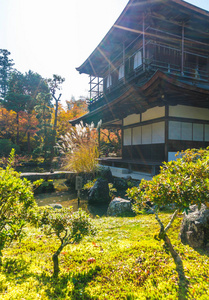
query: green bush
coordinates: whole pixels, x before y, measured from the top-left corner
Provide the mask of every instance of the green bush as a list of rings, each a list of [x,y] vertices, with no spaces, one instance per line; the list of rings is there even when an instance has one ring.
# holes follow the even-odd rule
[[[136,206],[138,207],[149,201],[154,203],[159,206],[173,205],[181,211],[187,211],[190,205],[197,204],[200,208],[201,204],[209,202],[209,148],[205,149],[197,149],[187,150],[181,153],[181,158],[179,158],[175,161],[171,161],[165,164],[161,168],[160,174],[153,177],[151,181],[142,180],[139,186],[127,190],[128,196],[136,201]]]
[[[14,149],[13,149],[8,160],[8,164],[5,170],[0,167],[0,262],[1,264],[2,251],[4,248],[6,246],[14,240],[21,237],[22,230],[25,223],[29,220],[36,205],[34,198],[31,184],[28,180],[20,178],[20,174],[15,171],[12,167],[12,164],[14,160]]]
[[[19,146],[12,143],[11,140],[7,139],[0,139],[0,156],[8,156],[12,149],[15,149],[16,153],[19,153],[20,152],[20,148]]]
[[[64,208],[57,210],[58,209],[53,210],[50,206],[40,210],[40,214],[38,214],[38,222],[40,226],[43,230],[45,234],[50,236],[53,235],[59,239],[60,243],[56,251],[53,255],[52,258],[54,266],[54,270],[53,275],[57,278],[59,271],[59,256],[64,247],[70,244],[76,244],[80,242],[85,236],[91,234],[95,234],[95,230],[91,223],[89,216],[83,211],[81,209],[76,212],[72,212],[72,207],[68,208]]]
[[[127,195],[136,201],[135,210],[137,211],[141,210],[142,206],[150,208],[155,215],[155,217],[160,227],[159,234],[155,235],[155,239],[164,241],[164,249],[170,253],[175,263],[179,279],[179,299],[187,299],[187,296],[189,287],[187,278],[186,278],[181,257],[176,251],[167,233],[171,227],[179,211],[185,211],[186,213],[191,204],[196,204],[200,208],[201,204],[203,203],[207,205],[209,201],[209,148],[205,149],[197,149],[187,150],[181,153],[181,158],[164,164],[161,168],[160,174],[153,177],[151,181],[142,180],[139,186],[127,190]],[[167,205],[172,206],[176,209],[170,220],[167,224],[164,224],[158,214],[158,208]],[[156,206],[150,207],[150,206],[153,202]]]

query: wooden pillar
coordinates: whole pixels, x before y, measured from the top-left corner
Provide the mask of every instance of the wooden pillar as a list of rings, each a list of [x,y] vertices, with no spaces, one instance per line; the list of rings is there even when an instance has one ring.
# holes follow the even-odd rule
[[[143,13],[143,21],[142,25],[143,37],[143,70],[145,70],[145,18]]]
[[[185,33],[184,26],[184,22],[182,25],[182,35],[181,50],[181,75],[184,75],[184,37]]]
[[[111,69],[110,60],[109,61],[109,66],[108,75],[109,79],[107,80],[109,80],[109,84],[108,89],[110,90],[112,78],[111,80],[111,71],[110,73]]]
[[[123,42],[123,59],[124,73],[124,84],[125,82],[125,74],[126,76],[125,71],[125,42]]]
[[[165,150],[164,148],[165,154],[165,160],[167,163],[168,159],[168,148],[169,132],[169,107],[167,103],[165,106]]]
[[[122,118],[122,122],[121,135],[122,139],[121,137],[121,142],[122,146],[121,144],[121,148],[122,152],[121,150],[122,158],[124,157],[124,122]]]
[[[92,85],[91,84],[91,74],[90,76],[90,101],[91,99],[92,92],[91,89]]]
[[[100,82],[99,77],[97,77],[98,81],[98,97],[99,99],[100,91]]]
[[[98,132],[98,143],[99,155],[99,159],[101,156],[101,130],[100,132],[101,128],[99,125]]]

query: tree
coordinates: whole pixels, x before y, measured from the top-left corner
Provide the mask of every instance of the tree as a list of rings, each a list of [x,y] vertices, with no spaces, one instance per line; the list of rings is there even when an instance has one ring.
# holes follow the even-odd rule
[[[31,183],[25,179],[21,179],[19,173],[15,172],[12,166],[14,159],[14,150],[12,150],[6,169],[0,168],[0,266],[2,263],[2,257],[3,255],[2,250],[14,240],[20,238],[22,233],[22,230],[26,222],[29,221],[33,211],[36,207],[36,203],[33,194]]]
[[[57,94],[56,96],[57,91],[61,90],[61,86],[65,79],[58,75],[53,74],[53,78],[52,79],[48,79],[49,88],[53,98],[55,101],[55,113],[53,129],[53,135],[52,139],[51,152],[50,162],[51,164],[54,156],[54,149],[56,142],[57,125],[58,107],[59,102],[62,95],[60,92],[58,97]]]
[[[4,49],[0,49],[0,94],[3,99],[5,98],[8,86],[9,75],[10,75],[12,68],[14,64],[12,59],[9,58],[10,54],[11,54],[8,50]]]
[[[117,128],[115,129],[109,129],[111,130],[106,129],[102,129],[101,132],[101,142],[100,140],[101,146],[101,151],[105,153],[113,152],[118,153],[121,149],[121,129]]]
[[[38,73],[35,73],[30,70],[24,75],[25,81],[24,87],[25,91],[25,94],[29,96],[25,109],[26,109],[28,116],[28,122],[26,134],[27,134],[28,147],[28,151],[30,154],[31,150],[31,145],[30,141],[31,133],[34,132],[34,123],[32,119],[35,112],[35,106],[40,103],[38,102],[43,100],[43,98],[38,97],[38,94],[41,93],[47,95],[50,93],[48,85],[47,80],[43,79]],[[47,101],[47,104],[50,105],[50,101],[51,101],[50,97],[45,97],[43,101]]]
[[[200,208],[201,204],[209,202],[209,148],[205,149],[197,149],[187,150],[181,153],[181,158],[164,164],[161,168],[160,174],[153,177],[151,181],[142,180],[139,186],[128,189],[127,194],[130,198],[136,200],[136,207],[137,212],[141,206],[145,207],[148,203],[153,203],[156,205],[156,209],[152,208],[155,217],[160,226],[160,231],[156,238],[156,239],[164,241],[165,248],[172,256],[176,265],[176,269],[178,273],[180,286],[180,297],[183,297],[183,290],[187,285],[187,281],[184,274],[183,263],[179,254],[175,250],[168,236],[168,230],[170,229],[173,222],[178,213],[183,211],[187,212],[191,204],[196,204]],[[176,208],[168,224],[165,226],[158,216],[158,209],[162,206],[172,205]],[[184,292],[186,295],[186,290]]]
[[[2,139],[6,139],[10,140],[14,143],[15,143],[16,131],[17,130],[16,125],[16,112],[11,110],[10,111],[5,108],[1,107],[3,108],[0,108],[0,127],[1,129],[0,134],[0,138]]]
[[[19,145],[19,116],[20,112],[25,110],[26,106],[26,102],[29,101],[29,95],[25,94],[24,83],[24,76],[21,72],[16,71],[11,74],[8,85],[8,90],[7,94],[3,103],[3,106],[8,110],[12,110],[16,112],[16,123],[17,129],[16,140],[16,144]]]
[[[64,108],[63,105],[59,104],[58,114],[57,119],[57,138],[58,140],[60,136],[64,136],[66,134],[65,133],[69,131],[72,125],[68,121],[79,117],[87,113],[87,105],[86,100],[78,99],[80,100],[76,100],[66,101],[67,107],[68,108]]]
[[[40,210],[39,224],[43,229],[46,235],[55,235],[60,241],[60,245],[52,257],[54,267],[54,271],[53,276],[57,277],[59,273],[59,255],[65,246],[72,244],[78,243],[82,240],[84,236],[95,233],[94,227],[92,225],[88,215],[84,211],[80,210],[76,212],[72,213],[72,208],[66,209],[54,210],[50,207],[46,207],[44,210]]]
[[[37,148],[34,150],[33,155],[43,155],[45,161],[46,161],[48,157],[48,153],[51,151],[50,144],[51,146],[52,130],[52,117],[53,111],[51,103],[49,101],[51,97],[51,95],[49,94],[39,93],[37,97],[38,103],[40,103],[35,106],[35,110],[37,114],[36,117],[38,119],[39,123],[38,127],[39,129],[36,135],[37,143]]]
[[[68,108],[67,111],[69,111],[71,116],[70,115],[71,120],[75,119],[79,117],[80,117],[88,112],[88,106],[87,104],[86,99],[81,97],[80,99],[76,100],[75,100],[73,96],[72,99],[70,101],[66,101],[67,107]]]
[[[20,113],[27,113],[27,124],[24,129],[25,133],[27,136],[28,152],[31,153],[31,144],[30,142],[31,134],[35,132],[34,124],[35,106],[39,104],[40,99],[38,97],[39,93],[49,94],[49,90],[48,86],[47,81],[43,79],[40,75],[31,71],[27,73],[23,74],[17,71],[16,71],[11,74],[8,85],[8,91],[3,104],[6,109],[15,111],[17,114],[17,134],[16,143],[19,144],[19,125],[20,127],[19,121]],[[47,99],[49,106],[50,104],[50,96]]]

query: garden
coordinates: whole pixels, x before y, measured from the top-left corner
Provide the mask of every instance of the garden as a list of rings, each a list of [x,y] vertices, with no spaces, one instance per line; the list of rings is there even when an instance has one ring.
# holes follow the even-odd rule
[[[67,102],[67,110],[59,104],[61,94],[57,95],[65,79],[55,74],[52,79],[45,80],[38,74],[31,71],[25,74],[12,69],[13,64],[9,57],[10,53],[5,50],[0,50],[1,62],[6,58],[4,83],[0,82],[1,90],[0,122],[1,126],[0,141],[0,298],[25,300],[38,299],[98,299],[103,300],[124,299],[128,300],[147,299],[209,299],[209,236],[208,232],[209,224],[209,149],[189,149],[179,154],[176,160],[163,164],[158,175],[151,180],[134,181],[130,178],[124,179],[113,178],[108,169],[99,167],[98,161],[101,155],[106,155],[111,151],[115,155],[120,152],[121,132],[102,129],[101,121],[97,126],[80,123],[73,127],[68,123],[69,119],[75,118],[86,112],[86,102],[81,100]],[[44,192],[64,188],[66,193],[75,192],[76,175],[82,178],[82,195],[86,196],[87,206],[78,205],[71,208],[70,202],[60,205],[52,205],[36,200],[38,191]],[[51,180],[40,179],[35,181],[26,179],[22,172],[27,168],[41,174],[47,170],[49,174],[54,174],[56,170],[72,172],[72,176],[64,182],[58,184]],[[131,211],[108,216],[107,208],[115,197],[123,197],[131,206]],[[102,214],[89,209],[92,204],[96,208],[102,204],[106,207]],[[188,223],[190,215],[199,217]],[[102,188],[94,189],[102,183]]]
[[[207,246],[199,248],[194,248],[181,242],[179,235],[180,229],[184,214],[187,213],[191,204],[200,205],[207,204],[209,196],[208,187],[209,149],[192,150],[182,153],[182,157],[173,162],[166,163],[162,168],[160,174],[154,177],[152,181],[142,181],[138,186],[134,186],[127,189],[127,196],[132,199],[135,213],[131,215],[91,217],[85,212],[81,210],[73,212],[71,208],[54,209],[48,206],[39,208],[34,200],[33,191],[41,182],[31,182],[20,178],[20,174],[13,169],[14,151],[10,155],[6,169],[1,169],[0,175],[1,203],[0,217],[1,235],[1,253],[0,287],[1,299],[208,299],[209,274],[208,261],[209,250]],[[153,213],[148,213],[147,206],[151,209]]]

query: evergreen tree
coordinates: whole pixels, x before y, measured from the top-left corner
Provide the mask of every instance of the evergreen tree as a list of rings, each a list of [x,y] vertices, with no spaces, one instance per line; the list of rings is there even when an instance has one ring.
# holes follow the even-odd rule
[[[8,87],[8,84],[9,76],[12,70],[13,64],[14,66],[13,60],[9,58],[10,54],[11,54],[8,50],[4,49],[0,49],[0,95],[3,99],[5,98]]]

